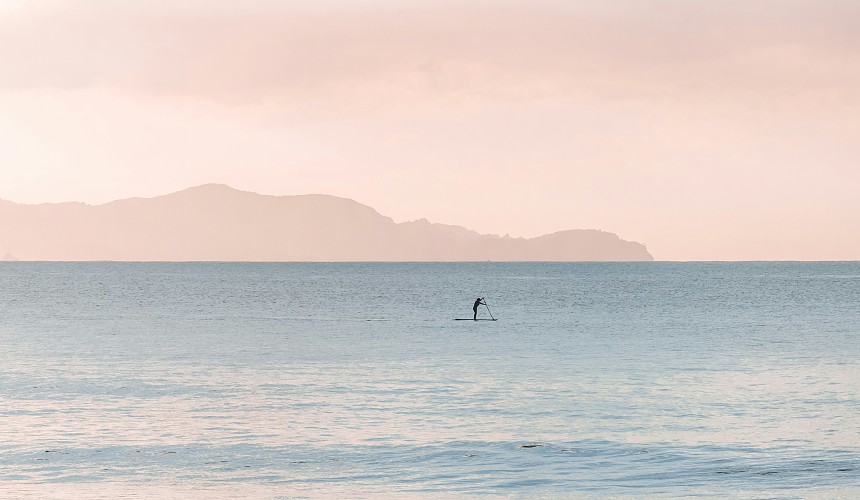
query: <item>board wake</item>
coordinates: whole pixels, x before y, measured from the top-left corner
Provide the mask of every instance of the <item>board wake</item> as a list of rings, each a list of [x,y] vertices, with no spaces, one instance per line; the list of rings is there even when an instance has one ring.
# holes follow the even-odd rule
[[[497,319],[481,318],[476,319],[478,320],[473,320],[472,318],[455,318],[455,321],[497,321]]]

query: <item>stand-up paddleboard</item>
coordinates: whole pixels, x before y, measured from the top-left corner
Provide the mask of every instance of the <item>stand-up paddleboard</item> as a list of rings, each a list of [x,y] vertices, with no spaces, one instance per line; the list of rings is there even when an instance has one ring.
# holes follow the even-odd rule
[[[455,321],[497,321],[497,319],[481,318],[476,319],[468,318],[455,318]]]

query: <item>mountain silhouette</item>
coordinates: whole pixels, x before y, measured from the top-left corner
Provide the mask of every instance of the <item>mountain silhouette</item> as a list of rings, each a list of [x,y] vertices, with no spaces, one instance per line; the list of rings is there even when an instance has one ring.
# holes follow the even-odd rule
[[[119,261],[590,261],[649,261],[653,259],[643,244],[621,240],[616,234],[595,230],[568,230],[530,239],[481,234],[458,226],[431,223],[426,220],[398,223],[353,200],[326,195],[270,196],[237,190],[224,185],[209,184],[154,198],[132,198],[95,206],[75,202],[52,204],[25,205],[0,200],[0,251],[24,260],[68,261],[112,260]]]

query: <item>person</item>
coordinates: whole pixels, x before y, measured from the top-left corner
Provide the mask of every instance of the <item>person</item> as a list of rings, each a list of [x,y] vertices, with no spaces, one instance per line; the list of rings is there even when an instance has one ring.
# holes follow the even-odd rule
[[[482,298],[478,297],[474,303],[473,308],[474,313],[473,320],[477,320],[477,310],[479,305],[486,305]]]

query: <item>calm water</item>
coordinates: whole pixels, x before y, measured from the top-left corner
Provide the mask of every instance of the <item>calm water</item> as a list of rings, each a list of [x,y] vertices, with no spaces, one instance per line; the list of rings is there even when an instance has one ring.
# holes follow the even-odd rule
[[[860,263],[414,264],[211,264],[5,263],[0,264],[0,497],[340,497],[506,495],[523,497],[616,496],[859,497],[860,481]],[[471,314],[471,303],[484,295],[497,322],[451,321]]]

